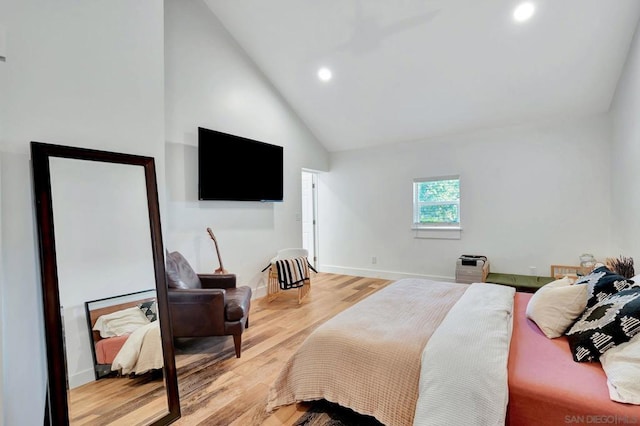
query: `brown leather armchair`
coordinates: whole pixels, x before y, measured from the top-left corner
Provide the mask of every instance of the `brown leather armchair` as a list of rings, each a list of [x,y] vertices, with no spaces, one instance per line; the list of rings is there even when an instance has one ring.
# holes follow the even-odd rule
[[[168,288],[168,298],[174,338],[181,337],[197,337],[233,335],[236,357],[240,358],[241,350],[241,338],[243,330],[249,326],[249,311],[252,291],[250,287],[244,286],[236,287],[236,276],[232,274],[196,274],[183,256],[178,252],[167,253],[166,265]]]

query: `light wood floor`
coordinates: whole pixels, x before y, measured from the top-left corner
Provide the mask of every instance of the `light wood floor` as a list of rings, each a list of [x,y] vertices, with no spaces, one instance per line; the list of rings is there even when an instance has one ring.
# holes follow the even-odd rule
[[[176,357],[182,416],[175,424],[183,426],[208,425],[292,425],[306,412],[307,406],[302,404],[283,407],[269,415],[265,410],[268,389],[289,357],[312,331],[333,316],[391,282],[386,280],[321,273],[312,278],[311,292],[301,304],[297,304],[297,290],[284,291],[273,301],[269,303],[264,298],[251,301],[250,326],[243,334],[242,355],[240,359],[235,358],[231,337],[180,340],[176,348]]]
[[[269,415],[265,410],[268,389],[284,364],[307,336],[317,327],[343,310],[390,283],[386,280],[322,273],[312,276],[311,291],[301,304],[297,304],[297,290],[283,291],[272,303],[263,298],[252,301],[250,313],[250,327],[243,332],[242,355],[240,359],[235,358],[232,336],[177,340],[175,349],[182,417],[174,424],[183,426],[226,425],[248,426],[259,425],[293,425],[305,412],[310,405],[301,404],[282,407]],[[70,391],[70,414],[73,425],[122,425],[147,424],[167,407],[162,377],[147,376],[136,378],[108,378],[87,384]]]

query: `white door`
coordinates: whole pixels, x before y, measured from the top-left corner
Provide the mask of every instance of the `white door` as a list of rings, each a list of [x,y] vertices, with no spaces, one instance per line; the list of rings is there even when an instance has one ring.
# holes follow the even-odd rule
[[[317,217],[317,199],[316,190],[317,174],[312,172],[302,171],[302,225],[303,247],[309,252],[308,259],[312,266],[317,269]]]

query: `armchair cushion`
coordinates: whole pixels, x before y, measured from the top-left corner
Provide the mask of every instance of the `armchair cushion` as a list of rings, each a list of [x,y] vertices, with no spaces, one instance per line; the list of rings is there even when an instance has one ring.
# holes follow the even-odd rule
[[[169,288],[188,289],[192,289],[201,288],[201,282],[197,274],[193,270],[185,258],[178,252],[173,252],[171,253],[167,253],[166,266],[167,279]]]

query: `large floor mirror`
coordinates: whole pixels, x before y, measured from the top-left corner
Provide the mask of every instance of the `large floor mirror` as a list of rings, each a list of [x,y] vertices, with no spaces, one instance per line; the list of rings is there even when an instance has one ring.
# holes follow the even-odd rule
[[[166,290],[164,260],[154,160],[148,157],[32,142],[31,149],[40,254],[48,369],[48,411],[44,417],[53,425],[81,424],[102,425],[116,424],[139,425],[162,425],[171,423],[180,417],[178,389]]]

